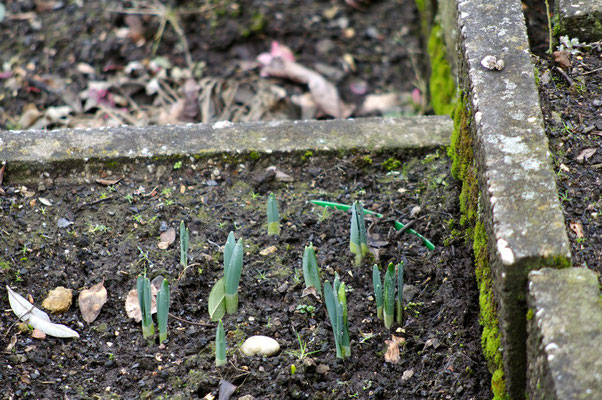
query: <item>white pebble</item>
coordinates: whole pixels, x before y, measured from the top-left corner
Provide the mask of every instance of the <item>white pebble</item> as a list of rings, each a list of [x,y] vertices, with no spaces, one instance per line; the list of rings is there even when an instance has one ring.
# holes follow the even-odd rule
[[[243,354],[247,356],[261,355],[270,356],[276,354],[280,350],[280,346],[276,340],[272,338],[265,336],[257,335],[259,336],[252,336],[245,340],[240,349]]]

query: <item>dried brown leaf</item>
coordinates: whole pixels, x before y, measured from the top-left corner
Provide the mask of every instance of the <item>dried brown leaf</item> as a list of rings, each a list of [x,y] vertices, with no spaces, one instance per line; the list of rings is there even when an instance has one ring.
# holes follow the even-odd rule
[[[107,291],[104,285],[104,280],[87,289],[81,290],[78,300],[80,311],[84,320],[89,323],[92,323],[98,316],[103,306],[107,300]]]
[[[570,58],[570,54],[566,51],[556,51],[553,53],[554,59],[554,61],[562,68],[566,70],[568,70],[571,66]]]
[[[141,312],[138,300],[137,289],[135,288],[128,292],[125,303],[126,314],[127,314],[129,318],[133,318],[137,322],[141,322]],[[156,305],[156,295],[158,291],[155,285],[151,285],[151,313],[156,313],[157,308]]]
[[[575,233],[578,238],[583,238],[584,236],[583,226],[581,222],[577,221],[578,222],[570,222],[569,225],[571,230]]]
[[[120,182],[123,178],[118,178],[120,179],[96,179],[96,183],[97,183],[104,186],[111,186],[116,184]]]
[[[586,161],[596,153],[597,149],[595,148],[586,148],[581,151],[577,157],[576,156],[577,161],[582,162]]]
[[[160,241],[158,245],[159,249],[166,249],[174,242],[176,237],[176,233],[174,228],[170,228],[160,234]]]

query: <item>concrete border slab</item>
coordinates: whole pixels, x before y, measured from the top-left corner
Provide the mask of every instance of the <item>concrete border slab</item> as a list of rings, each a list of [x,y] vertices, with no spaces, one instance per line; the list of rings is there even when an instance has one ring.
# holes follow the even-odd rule
[[[479,173],[480,203],[488,236],[490,264],[494,277],[494,288],[502,337],[503,356],[507,390],[512,398],[518,399],[524,396],[526,380],[526,296],[528,271],[547,265],[565,266],[570,263],[570,249],[556,188],[534,76],[524,18],[519,0],[448,0],[456,2],[458,21],[459,59],[458,68],[460,88],[469,96],[473,118],[472,129],[475,157]],[[486,67],[484,59],[489,56],[503,62]]]
[[[556,0],[556,8],[555,13],[558,17],[558,22],[560,29],[571,38],[577,38],[582,42],[592,42],[602,40],[602,0]]]
[[[0,131],[0,161],[36,164],[74,160],[160,157],[176,155],[230,152],[247,152],[345,150],[357,148],[378,150],[395,148],[407,149],[430,148],[449,145],[452,128],[451,118],[444,116],[428,116],[401,118],[375,118],[317,121],[282,121],[234,124],[229,122],[219,122],[212,124],[197,124],[135,127],[125,126],[117,128],[76,130],[66,129],[50,131]]]
[[[602,394],[602,359],[599,354],[602,347],[602,306],[596,273],[583,268],[572,268],[561,270],[545,268],[529,273],[528,323],[528,398],[532,400],[557,399],[561,400],[578,399],[599,399]]]

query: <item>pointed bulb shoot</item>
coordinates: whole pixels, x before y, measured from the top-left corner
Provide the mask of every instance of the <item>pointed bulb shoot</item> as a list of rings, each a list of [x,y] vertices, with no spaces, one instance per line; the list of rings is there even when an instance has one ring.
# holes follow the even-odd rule
[[[402,260],[397,266],[397,290],[396,313],[396,322],[401,325],[403,321],[403,300],[404,278],[404,263]]]
[[[151,307],[151,297],[150,282],[145,273],[145,276],[139,275],[137,279],[137,291],[139,304],[141,312],[141,318],[143,337],[146,339],[150,337],[155,334],[154,325],[152,320]]]
[[[231,253],[227,267],[224,273],[224,298],[226,310],[228,314],[236,313],[238,309],[238,288],[241,277],[243,262],[243,242],[240,238],[231,251]],[[226,252],[224,252],[224,258],[226,258]]]
[[[364,256],[368,255],[369,249],[367,244],[367,240],[363,208],[360,202],[355,201],[351,209],[352,214],[351,218],[350,233],[350,249],[351,253],[355,254],[355,262],[356,266],[359,266]]]
[[[267,202],[267,211],[268,231],[268,235],[280,235],[280,222],[279,217],[278,206],[277,201],[273,193],[269,195]]]
[[[326,304],[327,312],[332,326],[336,350],[336,356],[343,359],[351,355],[349,334],[348,329],[347,306],[345,291],[345,285],[339,280],[338,275],[335,275],[335,279],[332,286],[327,280],[324,284],[324,300]]]
[[[157,320],[159,331],[159,343],[161,344],[167,340],[167,324],[169,311],[170,299],[170,288],[167,279],[163,279],[160,290],[157,294],[156,302],[157,306]]]
[[[376,263],[373,267],[373,283],[374,293],[377,309],[377,315],[378,319],[383,320],[383,307],[384,303],[383,296],[383,291],[380,271]]]
[[[181,221],[180,228],[180,263],[185,269],[188,265],[188,261],[189,241],[189,229],[185,227],[184,221]]]
[[[318,266],[314,248],[311,242],[310,245],[305,247],[304,251],[302,264],[303,272],[304,279],[306,288],[313,286],[316,290],[319,295],[322,296],[322,291],[320,281],[319,272],[319,268]]]
[[[215,363],[216,367],[220,367],[226,364],[226,348],[225,333],[222,321],[220,318],[216,332],[215,347]]]

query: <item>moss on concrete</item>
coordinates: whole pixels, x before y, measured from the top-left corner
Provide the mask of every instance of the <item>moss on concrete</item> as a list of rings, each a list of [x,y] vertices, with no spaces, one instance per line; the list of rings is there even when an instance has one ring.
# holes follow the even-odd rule
[[[466,93],[459,93],[457,104],[453,112],[454,128],[448,153],[452,161],[452,175],[463,183],[460,195],[461,218],[460,222],[465,231],[465,239],[472,243],[474,253],[475,273],[479,291],[479,305],[480,309],[479,322],[483,328],[481,341],[482,349],[492,376],[491,385],[494,400],[508,399],[504,377],[502,354],[500,349],[501,339],[498,322],[496,301],[494,297],[492,277],[487,246],[487,234],[479,213],[479,195],[476,165],[474,161],[473,144],[470,128],[472,118]]]
[[[449,64],[446,58],[446,54],[445,45],[441,28],[439,25],[434,25],[429,35],[427,49],[430,61],[431,71],[429,85],[431,104],[436,114],[443,114],[450,115],[455,107],[456,83]]]

